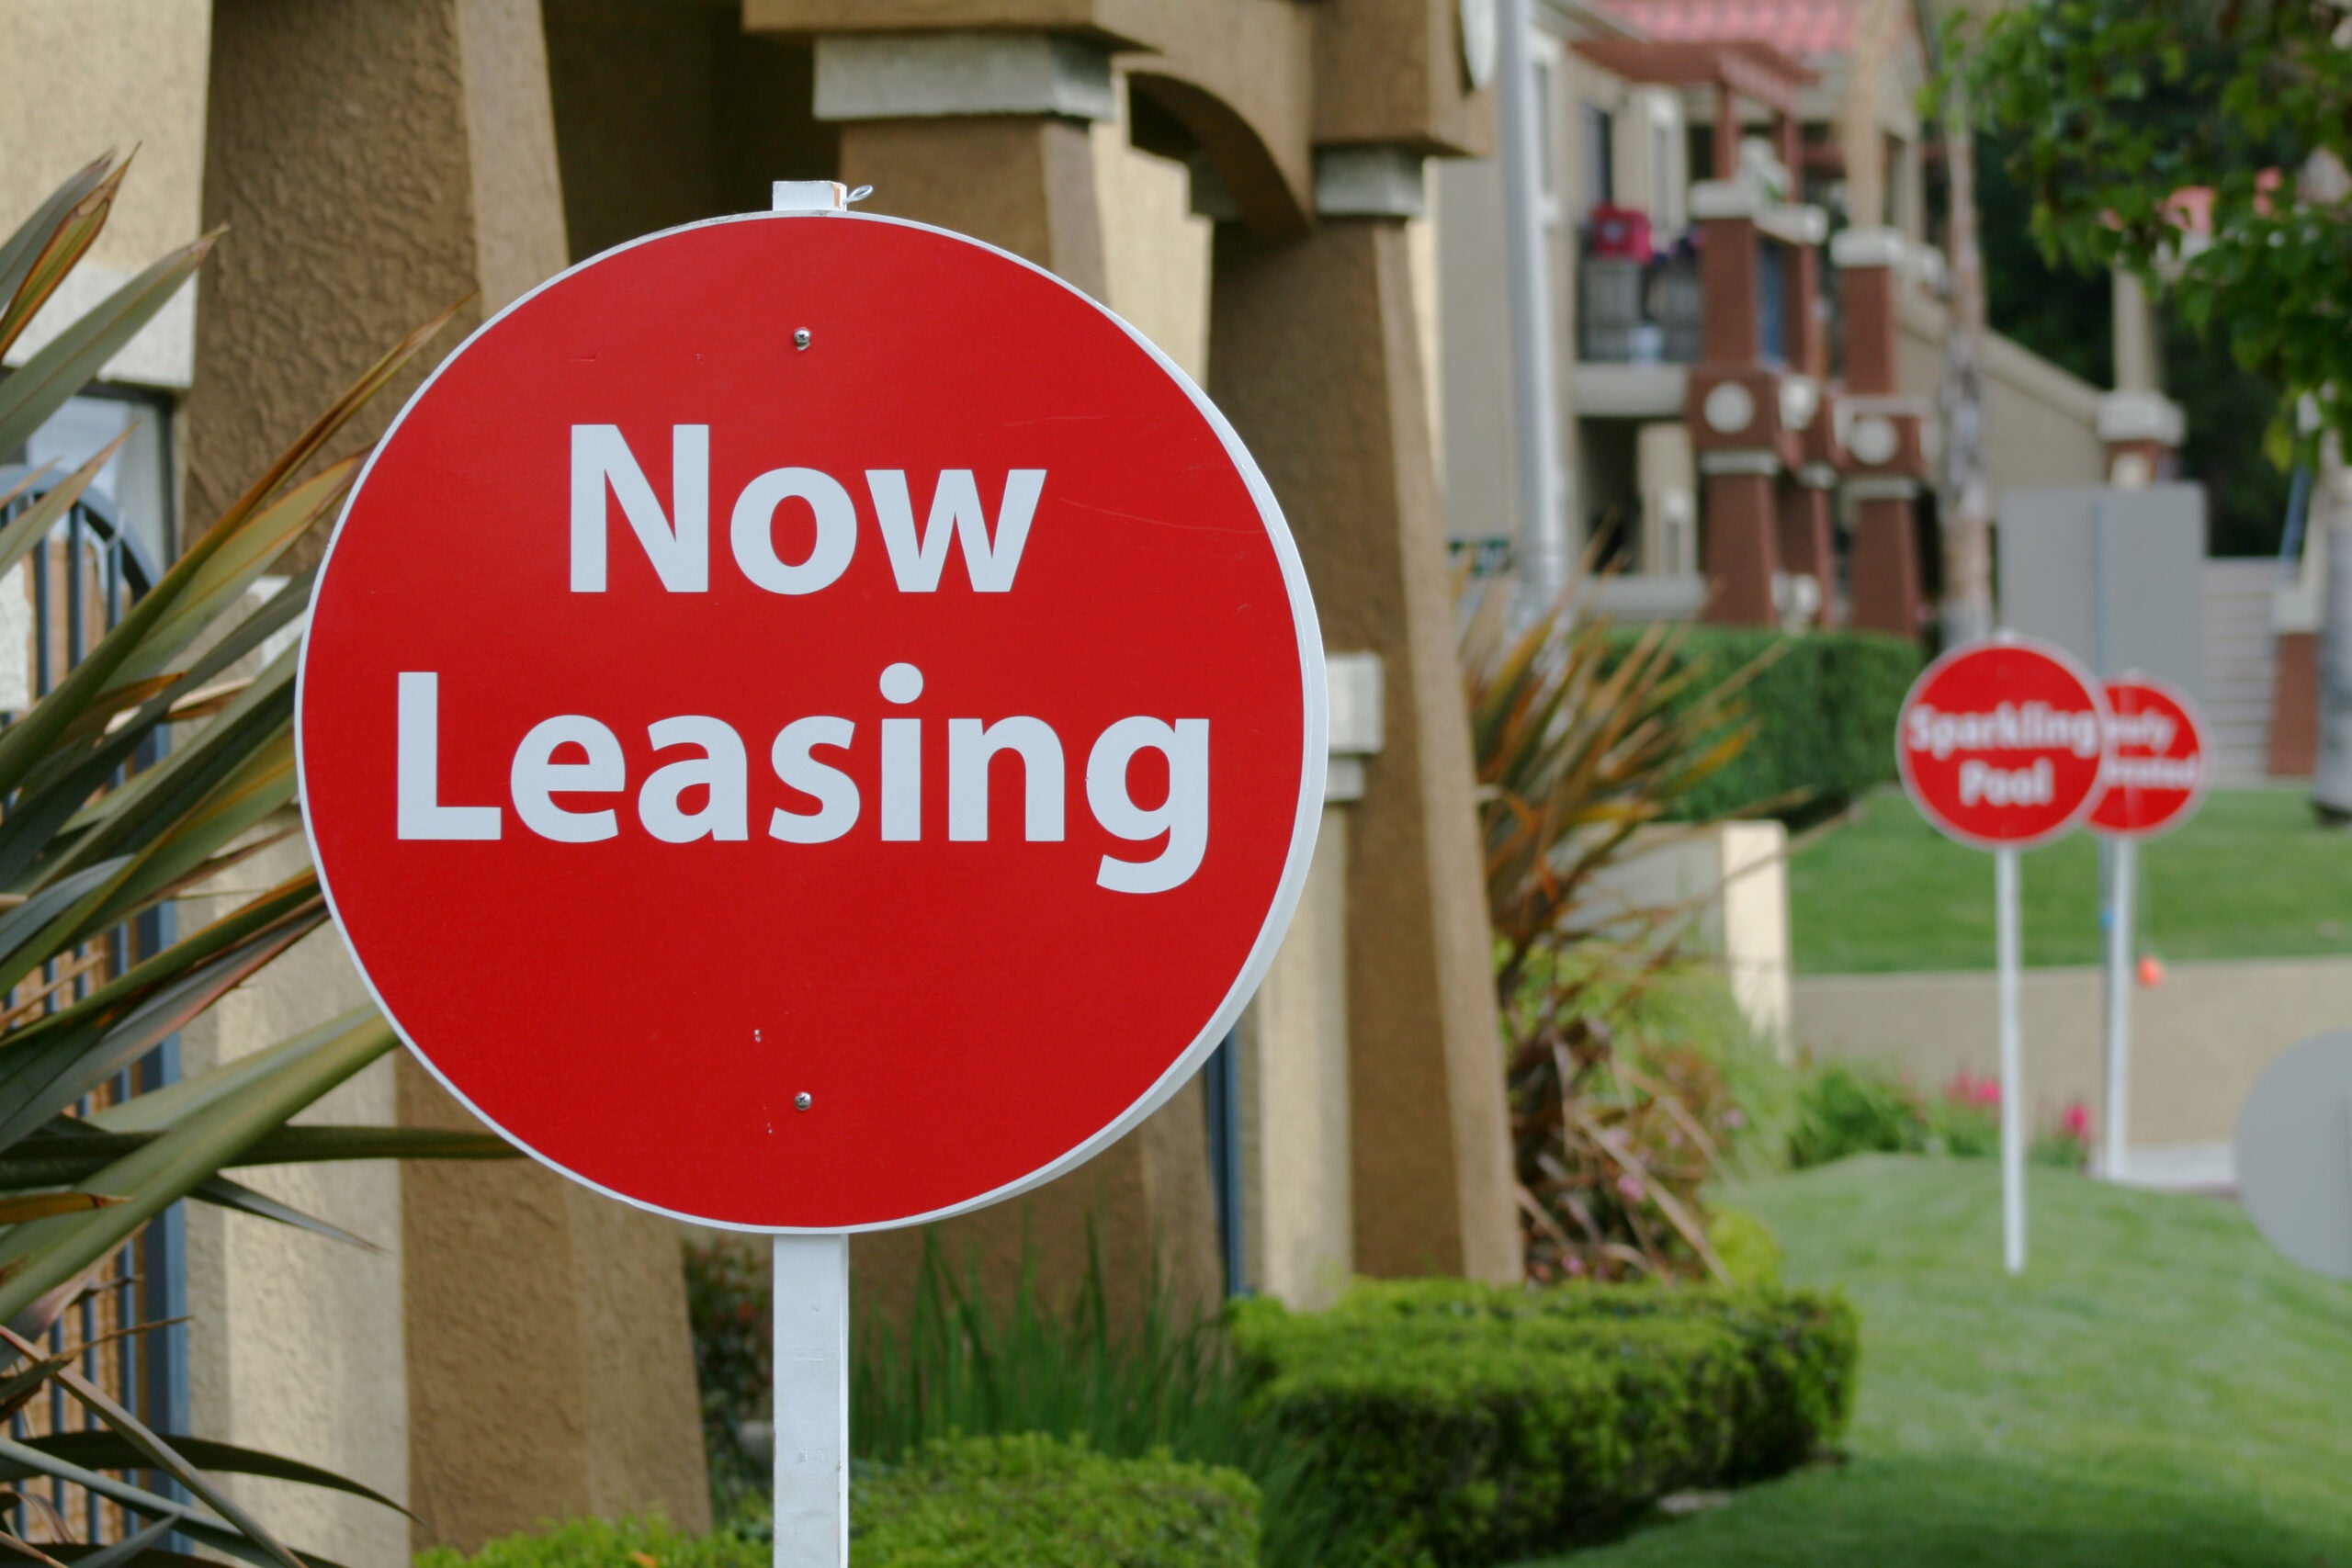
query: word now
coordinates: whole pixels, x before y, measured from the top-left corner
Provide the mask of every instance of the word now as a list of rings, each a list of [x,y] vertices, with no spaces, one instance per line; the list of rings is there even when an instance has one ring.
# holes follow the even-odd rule
[[[619,507],[665,591],[684,593],[708,591],[709,426],[692,424],[673,426],[672,506],[666,514],[617,425],[579,424],[571,427],[570,588],[574,592],[605,592],[607,577],[608,491]],[[951,538],[960,545],[972,588],[978,592],[1010,592],[1047,474],[1044,469],[1012,469],[1005,481],[992,535],[971,469],[944,470],[935,479],[923,530],[916,532],[913,501],[905,471],[876,469],[864,476],[898,587],[907,593],[938,590]],[[729,521],[729,543],[738,569],[754,585],[780,595],[817,592],[840,579],[854,557],[859,533],[856,506],[846,486],[820,469],[794,467],[767,470],[751,480],[736,497]],[[815,540],[806,559],[786,564],[775,547],[774,523],[786,502],[805,504],[815,525]]]
[[[1165,848],[1148,862],[1101,857],[1096,882],[1111,891],[1148,895],[1180,887],[1199,867],[1208,841],[1209,725],[1207,719],[1131,716],[1115,721],[1097,738],[1088,756],[1084,794],[1097,823],[1118,839],[1140,842],[1166,837]],[[743,740],[734,728],[715,716],[676,716],[650,724],[647,738],[656,751],[692,747],[696,754],[658,766],[639,787],[634,807],[642,829],[663,843],[746,840],[750,831],[750,770]],[[615,732],[595,718],[574,713],[536,724],[514,752],[509,779],[514,813],[533,834],[560,843],[593,843],[619,836],[618,812],[559,805],[555,797],[624,793],[628,783],[623,751]],[[1030,842],[1064,840],[1065,766],[1060,739],[1043,719],[1015,716],[989,725],[977,718],[947,719],[947,838],[953,841],[987,841],[990,761],[1001,751],[1017,755],[1023,772],[1023,838]],[[400,840],[496,840],[503,834],[503,812],[495,805],[442,805],[439,795],[438,673],[405,671],[398,676],[396,818]],[[850,717],[814,715],[786,723],[773,739],[768,760],[778,781],[818,803],[814,812],[774,808],[764,828],[767,837],[797,845],[830,842],[850,834],[862,818],[863,795],[857,780],[814,753],[851,748],[857,727]],[[922,796],[922,719],[893,716],[880,720],[879,837],[884,841],[919,842],[924,834]],[[1139,807],[1128,790],[1128,766],[1144,750],[1159,751],[1167,765],[1168,797],[1157,807]],[[923,676],[911,664],[897,663],[883,671],[879,687],[886,701],[903,706],[921,696]],[[684,797],[697,788],[705,793],[699,809],[687,810]]]
[[[1905,743],[1912,751],[1927,751],[1941,761],[1957,751],[2007,750],[2064,750],[2087,760],[2100,754],[2102,743],[2098,716],[2091,710],[2060,710],[2040,700],[2018,705],[2004,702],[1989,712],[1944,712],[1924,704],[1912,707],[1906,715]]]
[[[1962,805],[1987,805],[1996,807],[2048,805],[2055,798],[2054,770],[2046,757],[2021,770],[1996,769],[1975,758],[1962,761],[1959,776],[1960,799]]]

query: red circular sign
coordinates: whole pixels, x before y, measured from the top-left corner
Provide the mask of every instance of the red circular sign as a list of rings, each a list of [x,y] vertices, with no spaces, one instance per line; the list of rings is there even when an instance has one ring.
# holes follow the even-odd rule
[[[486,323],[425,382],[392,424],[344,513],[318,584],[298,693],[306,821],[336,918],[373,993],[411,1046],[481,1117],[560,1171],[649,1208],[738,1228],[843,1230],[915,1223],[1004,1197],[1077,1165],[1171,1095],[1238,1017],[1295,908],[1318,822],[1327,725],[1319,636],[1299,561],[1270,491],[1230,428],[1181,370],[1080,292],[1007,254],[920,224],[846,215],[765,215],[689,226],[622,246],[551,280]]]
[[[2023,849],[2047,842],[2075,828],[2089,809],[2099,778],[2107,717],[2103,702],[2090,679],[2063,652],[2047,645],[2007,635],[1943,655],[1923,671],[1902,704],[1896,744],[1899,773],[1911,798],[1934,826],[1951,838],[1982,849]]]
[[[2110,716],[2110,748],[2105,773],[2088,822],[2093,830],[2117,836],[2151,837],[2182,824],[2201,800],[2206,785],[2206,756],[2200,719],[2194,704],[2185,694],[2152,677],[2133,673],[2106,683],[2105,695]]]

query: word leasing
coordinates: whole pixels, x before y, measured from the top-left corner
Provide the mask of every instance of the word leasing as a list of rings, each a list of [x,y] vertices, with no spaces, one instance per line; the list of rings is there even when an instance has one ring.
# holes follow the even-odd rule
[[[1170,891],[1187,883],[1200,865],[1209,843],[1209,721],[1134,716],[1109,724],[1089,748],[1082,790],[1094,821],[1115,838],[1137,844],[1165,839],[1158,855],[1138,861],[1102,855],[1095,880],[1105,890],[1139,895]],[[514,749],[508,780],[512,811],[526,831],[559,844],[588,844],[618,838],[623,830],[618,808],[594,798],[626,795],[630,781],[620,739],[609,726],[587,715],[565,713],[535,724]],[[652,722],[646,737],[657,755],[678,751],[639,781],[633,802],[638,827],[660,842],[745,841],[752,835],[752,769],[741,730],[716,716],[682,715]],[[1061,737],[1042,718],[1019,715],[989,722],[966,717],[946,718],[946,837],[951,842],[989,840],[991,761],[1011,752],[1021,767],[1023,838],[1034,843],[1065,840],[1066,766]],[[859,722],[846,716],[817,715],[794,718],[774,734],[767,758],[775,781],[815,806],[776,805],[762,826],[765,838],[789,844],[820,844],[845,838],[864,820],[867,789],[845,764],[858,744]],[[401,671],[397,677],[396,836],[402,840],[497,840],[506,830],[502,806],[443,804],[440,793],[440,675],[435,671]],[[878,764],[871,769],[878,838],[885,842],[921,842],[927,826],[922,799],[924,718],[901,716],[878,719]],[[1168,792],[1158,806],[1141,806],[1129,787],[1130,764],[1147,750],[1164,761]],[[885,702],[902,709],[922,696],[923,676],[902,661],[882,671],[878,686]]]

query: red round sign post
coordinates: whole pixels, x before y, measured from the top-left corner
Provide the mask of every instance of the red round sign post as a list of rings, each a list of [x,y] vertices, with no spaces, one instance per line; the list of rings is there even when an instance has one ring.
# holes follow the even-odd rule
[[[561,1173],[645,1207],[716,1225],[822,1235],[795,1266],[778,1245],[777,1537],[820,1534],[827,1486],[846,1487],[838,1403],[847,1232],[933,1220],[1010,1196],[1076,1167],[1164,1102],[1229,1031],[1271,960],[1303,886],[1319,817],[1327,728],[1320,638],[1300,562],[1270,491],[1232,430],[1181,370],[1087,297],[1022,260],[944,231],[830,210],[721,220],[648,237],[580,265],[506,308],[443,363],[395,419],[345,507],[317,587],[297,699],[302,797],[318,871],[369,989],[416,1055],[480,1117]]]
[[[2169,831],[2186,822],[2201,801],[2207,782],[2207,755],[2200,715],[2190,698],[2159,680],[2135,672],[2107,682],[2104,691],[2110,716],[2110,754],[2088,825],[2109,840],[2107,855],[2105,1081],[2102,1170],[2109,1179],[2120,1179],[2128,1164],[2131,990],[2133,950],[2136,945],[2136,865],[2139,841]]]
[[[1915,682],[1901,708],[1897,745],[1898,771],[1908,794],[1929,821],[1946,835],[1973,847],[1996,851],[2031,849],[2072,831],[2091,807],[2098,789],[2104,747],[2104,707],[2095,682],[2060,649],[2026,639],[2006,637],[1946,654],[1930,664]]]
[[[2110,716],[2112,750],[2089,820],[2092,830],[2120,839],[2143,839],[2167,832],[2184,823],[2202,800],[2207,782],[2207,759],[2201,716],[2189,697],[2154,677],[2134,673],[2106,682],[2104,693]]]
[[[2011,1274],[2022,1273],[2026,1259],[2024,1168],[2026,1136],[2018,995],[2022,953],[2018,852],[2052,841],[2078,826],[2094,806],[2109,740],[2109,716],[2099,690],[2068,656],[2054,647],[2007,635],[1939,656],[1917,679],[1900,708],[1896,746],[1898,771],[1909,796],[1936,829],[1962,843],[1995,852],[2005,1266]]]

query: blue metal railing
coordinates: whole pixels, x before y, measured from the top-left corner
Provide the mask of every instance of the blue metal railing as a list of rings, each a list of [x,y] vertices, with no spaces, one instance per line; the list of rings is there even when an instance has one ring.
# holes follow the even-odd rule
[[[175,1204],[119,1251],[49,1328],[47,1343],[52,1355],[78,1348],[78,1371],[112,1392],[155,1430],[185,1432],[188,1415],[186,1228],[182,1208]],[[30,605],[28,698],[43,696],[158,579],[156,565],[106,497],[87,491],[0,587],[6,593],[25,583]],[[140,915],[90,947],[72,967],[46,964],[38,982],[49,1012],[68,1005],[175,937],[169,906]],[[179,1041],[174,1035],[85,1100],[84,1111],[172,1083],[180,1077]],[[55,1482],[45,1499],[62,1519],[77,1511],[85,1540],[96,1542],[119,1535],[121,1514],[93,1494]],[[12,1436],[86,1429],[97,1424],[52,1381],[44,1410],[18,1412],[11,1420]],[[53,476],[35,482],[0,511],[0,522],[18,514],[55,483]],[[123,776],[155,762],[162,754],[165,737],[159,731],[136,751]],[[0,494],[27,479],[26,467],[0,465]],[[20,1536],[27,1523],[22,1503],[12,1512]],[[0,707],[0,723],[21,715]]]

